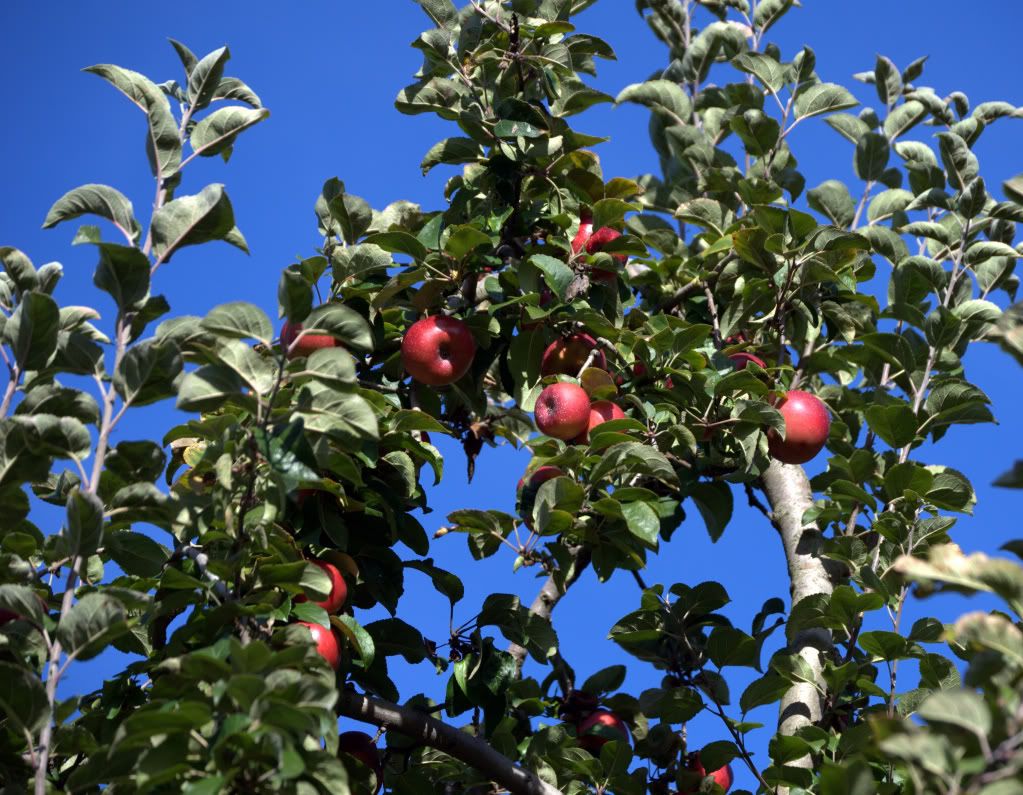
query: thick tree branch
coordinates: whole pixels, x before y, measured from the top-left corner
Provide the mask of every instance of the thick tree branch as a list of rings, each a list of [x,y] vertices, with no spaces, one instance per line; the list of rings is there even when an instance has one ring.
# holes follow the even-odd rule
[[[812,490],[803,468],[773,461],[762,476],[762,486],[771,508],[773,522],[781,535],[791,583],[791,605],[796,605],[803,599],[818,594],[831,594],[834,585],[820,555],[821,537],[815,527],[803,524],[802,516],[813,505]],[[821,693],[823,686],[822,672],[823,664],[822,653],[832,646],[831,633],[821,627],[787,632],[788,650],[800,656],[812,672],[814,682],[802,682],[792,685],[780,701],[779,730],[783,735],[792,735],[800,728],[820,720],[822,712]],[[788,764],[808,768],[812,765],[809,756]]]
[[[580,546],[572,549],[572,560],[569,570],[560,577],[553,575],[549,576],[540,590],[530,608],[530,612],[550,621],[553,610],[572,584],[576,581],[590,563],[590,552],[588,548]],[[510,644],[508,651],[516,659],[516,672],[520,674],[527,655],[527,650],[517,644]],[[558,585],[560,579],[563,585]]]
[[[495,750],[484,740],[434,718],[425,712],[349,691],[343,691],[340,696],[339,709],[341,714],[353,719],[391,729],[460,760],[478,770],[513,795],[562,795],[559,790],[543,781],[534,773],[516,765],[509,759]]]

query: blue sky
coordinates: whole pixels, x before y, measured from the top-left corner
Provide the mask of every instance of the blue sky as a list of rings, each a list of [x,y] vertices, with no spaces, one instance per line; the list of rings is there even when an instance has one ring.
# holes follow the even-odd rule
[[[127,194],[144,220],[154,191],[143,151],[143,121],[137,110],[101,80],[78,70],[107,61],[140,71],[159,81],[182,76],[166,36],[182,40],[200,55],[227,42],[233,53],[227,71],[244,79],[273,111],[271,119],[243,136],[228,166],[215,159],[194,162],[179,193],[195,192],[208,182],[225,182],[252,253],[248,257],[221,243],[185,251],[160,272],[156,289],[166,295],[176,314],[202,314],[225,300],[251,300],[273,314],[279,270],[317,245],[312,206],[323,180],[334,175],[378,209],[400,197],[441,208],[443,183],[453,171],[441,168],[424,179],[417,164],[433,142],[453,133],[446,122],[397,114],[392,100],[419,66],[419,53],[407,46],[430,23],[409,0],[310,0],[300,3],[178,1],[170,12],[128,0],[108,0],[102,4],[66,2],[44,10],[38,3],[5,3],[0,11],[7,70],[0,82],[0,105],[4,110],[0,179],[4,192],[0,244],[21,247],[37,265],[58,259],[67,272],[57,294],[62,303],[93,304],[109,318],[112,306],[92,287],[93,251],[69,246],[74,225],[43,232],[39,227],[50,204],[66,190],[86,182],[107,182]],[[903,66],[920,55],[931,55],[921,82],[942,94],[962,89],[974,104],[995,98],[1023,105],[1016,58],[1023,6],[1012,0],[989,0],[968,7],[945,0],[837,2],[807,0],[771,33],[788,58],[804,43],[814,47],[821,79],[851,84],[851,73],[872,68],[877,52]],[[965,471],[979,491],[976,516],[959,521],[957,539],[965,549],[991,551],[1018,532],[1021,495],[988,486],[1022,449],[1023,421],[1016,410],[1023,372],[996,348],[978,346],[968,359],[971,376],[991,396],[1000,425],[953,429],[930,458]],[[727,613],[745,629],[765,598],[787,595],[784,562],[775,532],[739,498],[734,522],[716,546],[710,543],[699,519],[692,516],[644,575],[650,583],[721,581],[733,597]],[[628,661],[604,636],[615,620],[637,606],[638,592],[630,576],[618,576],[602,586],[588,573],[559,608],[556,619],[565,655],[582,678],[603,665]],[[606,38],[618,52],[618,63],[601,62],[596,86],[612,94],[663,67],[665,54],[627,0],[603,0],[576,20],[579,29]],[[511,509],[524,456],[509,449],[483,451],[473,485],[466,485],[461,454],[449,444],[446,483],[431,499],[435,511],[423,520],[430,532],[443,524],[446,512],[463,506]],[[579,129],[613,138],[598,149],[607,176],[632,176],[657,168],[646,134],[647,114],[640,108],[599,106],[578,121]],[[490,590],[518,593],[529,602],[538,586],[527,570],[512,575],[510,552],[478,565],[470,561],[462,538],[450,535],[434,544],[436,563],[458,572],[468,589],[456,618],[467,619]],[[852,181],[852,147],[818,120],[798,127],[792,142],[810,188],[831,177]],[[1019,147],[1022,122],[1003,119],[984,133],[978,151],[990,191],[1023,168]],[[404,617],[434,639],[447,635],[447,606],[415,572],[409,572]],[[159,434],[173,422],[172,409],[162,406],[130,413],[119,438]],[[393,667],[404,693],[442,694],[444,682],[425,667],[414,669]],[[930,611],[949,621],[968,603],[956,597],[908,606],[909,621]],[[69,688],[86,688],[113,667],[109,657],[75,667]],[[689,738],[696,747],[725,736],[713,717],[692,722]],[[657,685],[659,674],[639,664],[630,666],[630,692]],[[866,104],[877,101],[871,86],[849,85]],[[731,686],[735,702],[749,677],[740,674]],[[751,787],[752,779],[737,765],[737,786]],[[771,725],[774,711],[765,708],[752,717]],[[766,765],[766,737],[753,745]]]

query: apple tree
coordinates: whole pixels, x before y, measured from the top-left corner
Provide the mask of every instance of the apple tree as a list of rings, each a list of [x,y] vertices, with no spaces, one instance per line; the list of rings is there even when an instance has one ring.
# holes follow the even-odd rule
[[[1023,110],[923,86],[924,58],[901,66],[883,56],[857,78],[877,94],[874,108],[819,75],[813,49],[784,53],[769,38],[795,0],[637,0],[636,7],[667,51],[664,70],[609,97],[586,82],[614,49],[572,22],[594,0],[417,0],[432,25],[416,41],[424,66],[395,101],[402,114],[434,114],[451,123],[451,136],[424,148],[423,171],[456,165],[435,210],[400,200],[376,210],[334,177],[324,183],[301,260],[286,267],[277,286],[280,327],[260,307],[236,301],[197,317],[175,316],[157,288],[187,247],[219,241],[246,248],[224,186],[185,187],[195,157],[229,157],[240,136],[269,115],[254,90],[226,72],[227,47],[200,58],[173,41],[184,75],[161,83],[116,65],[89,67],[144,112],[155,199],[146,225],[116,187],[85,184],[55,201],[44,227],[96,215],[103,226],[80,226],[72,242],[96,248],[95,284],[117,309],[109,324],[88,306],[58,304],[61,267],[1,248],[2,351],[9,375],[0,406],[0,709],[0,772],[9,792],[364,793],[723,793],[738,774],[760,793],[1023,793],[1023,568],[1008,558],[964,553],[953,542],[956,519],[976,503],[968,477],[939,458],[950,426],[993,421],[989,398],[968,380],[963,358],[972,343],[994,339],[1023,361],[1023,311],[1014,306],[1023,179],[984,180],[974,146],[989,124],[1012,124]],[[645,563],[702,522],[714,540],[727,531],[736,498],[755,506],[783,544],[791,598],[747,605],[742,627],[720,613],[729,596],[718,582],[646,583]],[[587,671],[560,652],[555,607],[580,577],[635,579],[635,602],[625,615],[603,615],[610,638],[662,681],[637,693],[622,666]],[[419,520],[444,472],[438,437],[458,439],[471,463],[495,443],[527,447],[533,458],[517,489],[516,516],[479,503],[451,513],[432,539]],[[645,106],[661,173],[628,178],[602,172],[598,137],[575,127],[591,105],[614,102]],[[496,589],[480,604],[467,604],[460,576],[435,562],[462,535],[475,559],[504,555],[511,573],[541,583],[532,606]],[[914,589],[997,593],[1007,609],[903,625],[903,610]],[[426,577],[465,621],[443,638],[402,618],[405,577]],[[799,124],[832,127],[836,161],[854,168],[807,186],[789,138]],[[130,656],[124,669],[91,692],[64,694],[67,670],[111,646]],[[180,423],[151,439],[120,438],[118,427],[127,410],[173,399]],[[400,692],[387,670],[394,656],[421,667],[426,694]],[[702,712],[720,718],[720,738],[690,739],[685,725]],[[731,667],[757,672],[741,693],[729,689]],[[748,713],[774,704],[778,719],[765,726]],[[1020,464],[1001,483],[1023,485]],[[389,618],[364,619],[378,605]]]

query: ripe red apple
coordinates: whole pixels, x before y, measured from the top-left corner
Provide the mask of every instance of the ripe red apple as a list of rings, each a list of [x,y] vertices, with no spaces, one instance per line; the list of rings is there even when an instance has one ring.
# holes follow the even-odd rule
[[[700,761],[699,752],[693,754],[687,767],[690,770],[704,778],[708,775],[712,776],[714,782],[717,784],[727,793],[732,785],[734,779],[731,767],[727,764],[723,767],[709,773],[705,769]],[[694,789],[679,793],[679,795],[696,795],[700,789]]]
[[[592,213],[587,209],[580,210],[580,224],[577,232],[572,242],[572,250],[574,254],[578,254],[584,247],[593,232]]]
[[[348,592],[347,585],[340,571],[330,562],[318,560],[311,560],[310,562],[322,569],[329,577],[331,584],[331,591],[326,599],[315,603],[329,613],[335,613],[346,603]],[[303,593],[294,599],[295,603],[307,602],[307,597]]]
[[[303,328],[303,324],[286,321],[282,328],[280,337],[282,346],[285,350],[289,359],[308,356],[315,351],[320,349],[335,347],[339,345],[338,341],[332,336],[325,334],[304,334],[292,348],[292,345],[299,336]]]
[[[381,791],[383,783],[383,768],[378,750],[372,739],[363,732],[352,731],[339,734],[338,742],[338,751],[339,755],[343,753],[352,756],[375,773],[376,781],[375,795]]]
[[[402,360],[405,370],[418,382],[433,386],[441,386],[453,383],[462,377],[470,369],[476,350],[476,345],[468,326],[460,319],[444,316],[432,316],[417,321],[408,329],[402,342]]]
[[[340,667],[341,657],[341,649],[337,638],[332,629],[328,629],[318,624],[307,622],[296,622],[308,629],[316,646],[316,650],[335,671]]]
[[[599,400],[592,403],[590,408],[588,424],[587,428],[573,441],[576,443],[587,443],[589,439],[589,435],[592,430],[599,425],[607,421],[625,418],[625,414],[621,407],[614,403],[608,400]]]
[[[559,382],[547,386],[538,396],[534,411],[536,425],[540,432],[552,437],[566,441],[575,438],[587,427],[589,421],[590,399],[586,392],[578,385],[566,382]]]
[[[584,333],[576,333],[564,338],[560,338],[551,343],[545,350],[541,359],[541,375],[546,376],[560,374],[576,376],[598,343],[591,335]],[[598,350],[593,359],[593,366],[602,369],[606,369],[606,358],[603,351]]]
[[[517,488],[517,492],[521,492],[524,487],[538,487],[547,481],[565,474],[562,470],[554,466],[544,465],[525,475],[518,481]]]
[[[597,230],[587,239],[585,247],[588,254],[593,254],[599,252],[609,243],[622,236],[622,233],[610,227],[602,227]],[[613,259],[624,265],[627,261],[627,256],[623,254],[612,254]]]
[[[803,464],[814,458],[822,449],[827,439],[830,426],[830,417],[827,407],[815,395],[799,390],[791,390],[782,397],[776,397],[773,402],[781,413],[785,421],[786,434],[784,440],[773,428],[768,432],[769,452],[775,459],[788,464]]]
[[[751,362],[762,368],[766,368],[766,363],[759,357],[751,353],[745,352],[739,352],[728,355],[728,357],[734,364],[736,370],[743,370]]]
[[[565,475],[563,471],[557,467],[544,465],[525,475],[518,481],[516,492],[519,509],[519,515],[524,518],[527,527],[531,527],[531,516],[537,494],[541,485],[548,480]]]
[[[595,756],[599,755],[601,747],[611,740],[630,743],[631,735],[627,725],[615,714],[606,710],[596,710],[577,725],[577,735],[580,746]]]

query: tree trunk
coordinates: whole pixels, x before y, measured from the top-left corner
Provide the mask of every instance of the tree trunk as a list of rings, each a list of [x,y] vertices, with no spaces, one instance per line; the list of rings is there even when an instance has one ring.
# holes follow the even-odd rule
[[[762,486],[770,504],[773,523],[781,536],[789,572],[792,607],[811,595],[833,593],[833,584],[820,553],[822,537],[814,524],[803,525],[802,516],[813,504],[812,489],[803,468],[773,461],[762,477]],[[812,628],[793,632],[787,629],[788,651],[801,657],[812,673],[813,682],[801,682],[791,686],[780,701],[779,730],[782,735],[792,735],[802,727],[819,721],[822,713],[821,691],[825,690],[822,675],[823,662],[822,654],[832,647],[832,638],[828,629]],[[787,764],[808,769],[812,765],[809,756]]]

